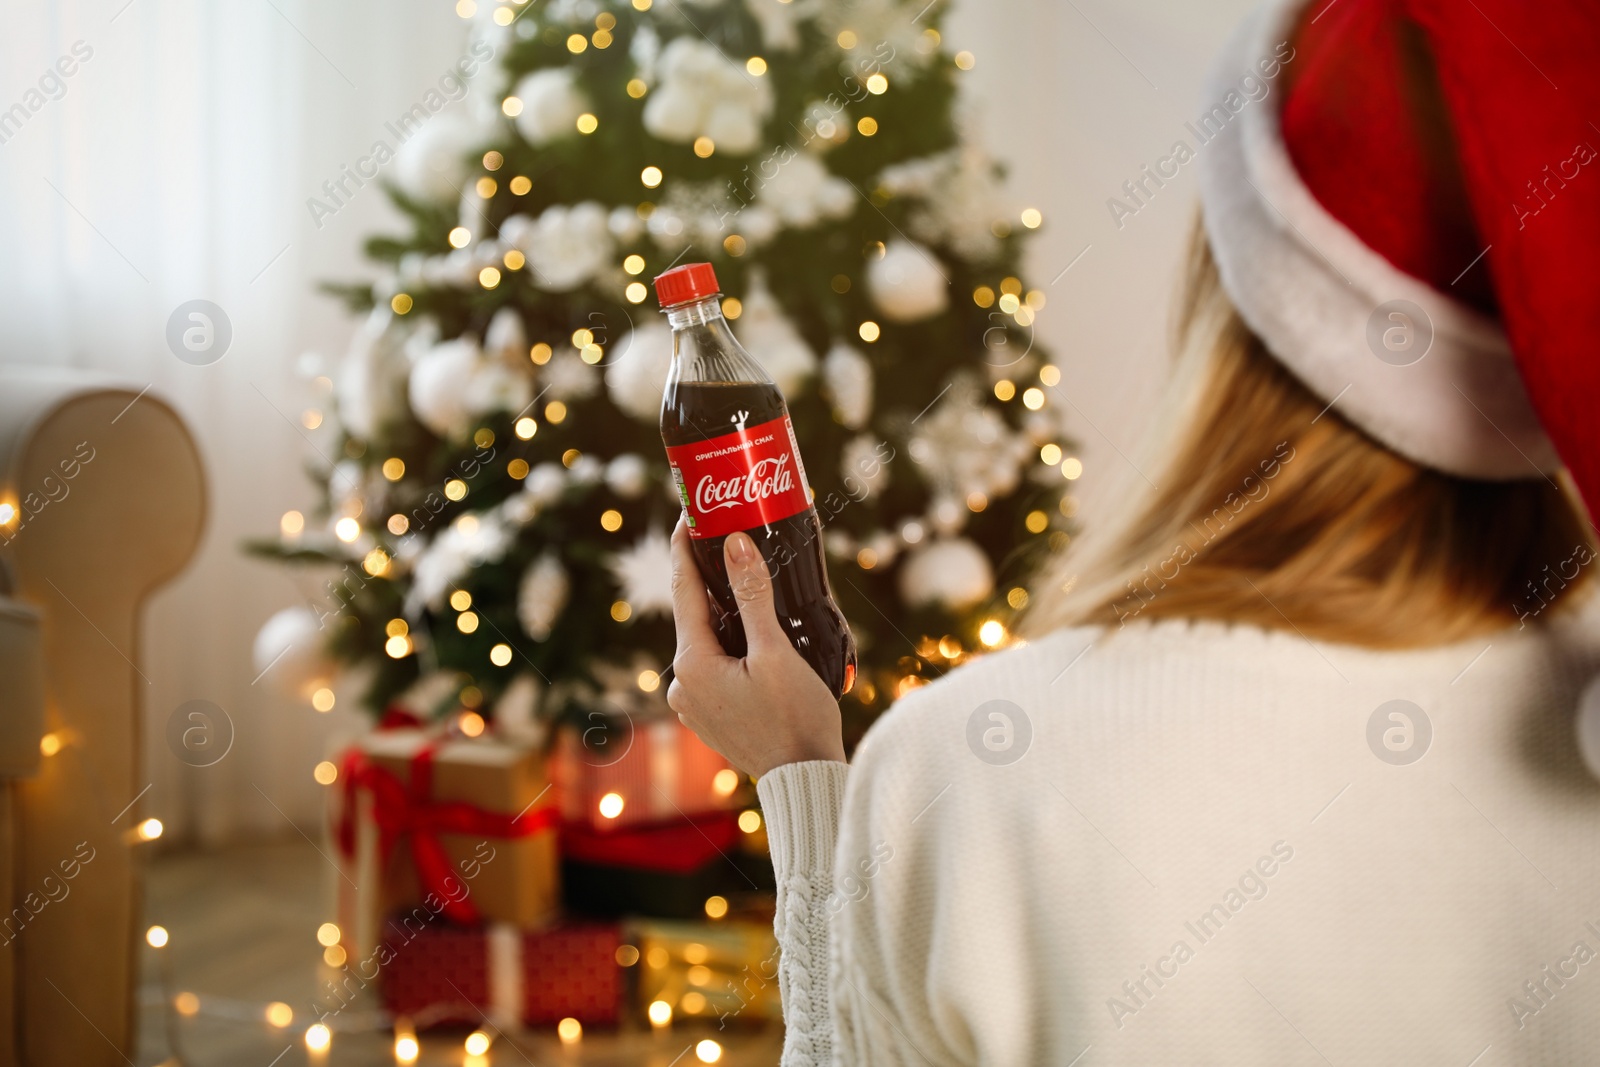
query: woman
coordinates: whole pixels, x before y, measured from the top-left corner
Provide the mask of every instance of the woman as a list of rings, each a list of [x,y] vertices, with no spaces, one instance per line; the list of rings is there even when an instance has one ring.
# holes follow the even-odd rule
[[[1186,282],[1171,433],[1138,506],[1036,584],[1025,646],[989,656],[899,700],[846,763],[836,705],[781,633],[762,556],[743,534],[725,547],[750,650],[742,661],[721,655],[682,527],[674,536],[678,652],[669,700],[682,719],[759,782],[777,877],[787,1064],[1578,1064],[1600,1057],[1600,785],[1584,773],[1571,730],[1580,687],[1600,666],[1600,633],[1572,611],[1595,554],[1581,506],[1557,485],[1546,427],[1579,475],[1594,469],[1555,376],[1529,373],[1525,392],[1489,310],[1501,319],[1525,370],[1595,314],[1574,304],[1538,331],[1546,298],[1503,218],[1473,206],[1490,202],[1467,114],[1475,89],[1450,72],[1474,66],[1500,94],[1544,91],[1474,25],[1464,42],[1417,4],[1350,0],[1319,15],[1277,2],[1248,22],[1221,64],[1220,90],[1248,71],[1270,84],[1200,156],[1204,218]],[[1442,181],[1467,194],[1381,225],[1345,194],[1363,150],[1394,161],[1393,131],[1324,121],[1353,98],[1358,71],[1367,101],[1402,93],[1400,133],[1465,159],[1455,169],[1373,170],[1374,197]],[[1506,4],[1480,1],[1547,64],[1569,54],[1551,39],[1596,41],[1595,15],[1562,6],[1542,31]],[[1564,241],[1600,244],[1600,202],[1571,183]],[[1373,294],[1402,297],[1405,328],[1432,331],[1419,362],[1399,321],[1380,317],[1379,348],[1367,346]],[[1450,288],[1457,249],[1504,241],[1493,275]],[[1594,99],[1594,77],[1576,57],[1548,73],[1579,101]],[[1502,158],[1546,150],[1526,123],[1493,133]]]

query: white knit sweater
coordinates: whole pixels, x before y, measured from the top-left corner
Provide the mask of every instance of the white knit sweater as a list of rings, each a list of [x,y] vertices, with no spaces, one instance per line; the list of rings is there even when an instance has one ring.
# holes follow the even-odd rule
[[[1379,653],[1220,624],[1157,623],[1117,631],[1069,630],[978,662],[904,698],[870,730],[852,765],[816,762],[780,766],[759,781],[778,881],[787,1067],[829,1064],[1157,1065],[1481,1067],[1600,1064],[1600,785],[1586,775],[1572,744],[1576,690],[1600,665],[1600,627],[1575,621],[1422,652]]]

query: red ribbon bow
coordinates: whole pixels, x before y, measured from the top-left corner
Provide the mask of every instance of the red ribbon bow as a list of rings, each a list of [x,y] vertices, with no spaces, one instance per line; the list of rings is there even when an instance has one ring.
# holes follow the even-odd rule
[[[432,800],[433,764],[442,737],[427,742],[410,760],[408,783],[354,747],[342,758],[343,800],[337,831],[339,849],[348,860],[356,854],[357,792],[364,789],[373,795],[372,811],[379,830],[380,853],[385,869],[400,838],[407,838],[421,887],[441,899],[445,916],[455,922],[472,923],[481,918],[469,895],[451,888],[451,881],[463,885],[453,871],[439,835],[448,834],[517,839],[557,825],[558,810],[552,805],[514,815],[490,811],[462,801],[436,801]]]

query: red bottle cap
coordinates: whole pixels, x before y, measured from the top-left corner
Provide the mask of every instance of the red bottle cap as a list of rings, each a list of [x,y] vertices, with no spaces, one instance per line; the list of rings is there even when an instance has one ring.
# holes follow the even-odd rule
[[[666,309],[717,294],[720,290],[711,264],[700,262],[684,264],[673,268],[656,277],[654,283],[660,307]]]

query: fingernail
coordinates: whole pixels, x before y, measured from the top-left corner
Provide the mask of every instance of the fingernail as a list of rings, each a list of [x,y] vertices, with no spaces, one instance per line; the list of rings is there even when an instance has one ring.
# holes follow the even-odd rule
[[[745,533],[735,533],[730,535],[726,542],[729,557],[737,564],[744,565],[750,562],[756,552],[753,542]]]

